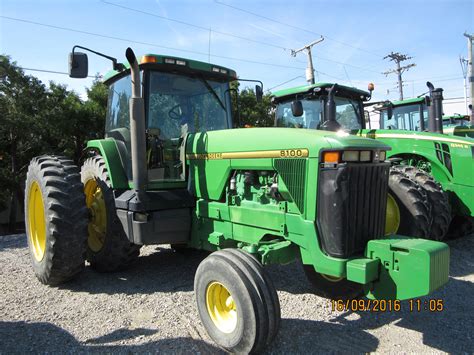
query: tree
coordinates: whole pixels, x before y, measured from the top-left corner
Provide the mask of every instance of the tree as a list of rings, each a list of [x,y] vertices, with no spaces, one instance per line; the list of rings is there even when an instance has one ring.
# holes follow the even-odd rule
[[[96,80],[91,88],[87,90],[88,98],[84,103],[77,94],[68,90],[65,86],[50,82],[48,89],[37,78],[25,74],[8,56],[0,55],[0,187],[0,211],[10,206],[9,226],[13,228],[17,212],[23,202],[23,184],[29,161],[35,156],[43,154],[59,154],[68,156],[78,163],[87,140],[103,136],[104,125],[107,97],[107,87]]]
[[[7,204],[11,206],[10,222],[14,221],[19,206],[17,202],[23,200],[23,189],[21,188],[26,167],[31,157],[40,153],[42,144],[40,127],[38,120],[46,105],[46,88],[37,78],[25,74],[16,64],[11,62],[9,57],[1,55],[0,60],[0,156],[0,179],[3,188],[0,197],[0,207],[6,208]]]
[[[240,126],[242,127],[246,126],[259,127],[269,127],[274,125],[274,117],[271,104],[271,95],[267,93],[263,97],[261,102],[257,102],[257,101],[254,89],[249,88],[245,88],[239,92],[237,100],[237,95],[233,95],[232,99],[233,103],[233,112],[234,122],[236,122],[240,115]],[[231,83],[231,90],[235,92],[239,87],[239,83],[235,81]]]

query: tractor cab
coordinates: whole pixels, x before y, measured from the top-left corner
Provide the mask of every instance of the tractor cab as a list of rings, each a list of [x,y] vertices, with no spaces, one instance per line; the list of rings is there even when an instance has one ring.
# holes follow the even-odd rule
[[[470,122],[470,116],[464,115],[455,114],[450,116],[443,116],[443,129],[444,133],[463,137],[474,138],[474,126]]]
[[[145,108],[145,119],[147,186],[152,187],[185,187],[184,150],[186,134],[233,128],[229,82],[236,79],[236,73],[229,69],[215,66],[211,64],[174,57],[155,55],[144,55],[139,62]],[[114,138],[119,146],[119,150],[126,167],[128,181],[132,181],[130,121],[129,110],[129,102],[132,92],[131,78],[129,70],[120,71],[112,71],[106,75],[105,83],[109,86],[109,96],[105,129],[106,137]]]
[[[447,115],[443,116],[443,127],[462,126],[468,126],[470,122],[470,117],[467,115],[453,114],[455,115]]]
[[[387,101],[374,106],[374,110],[379,116],[379,121],[380,129],[396,130],[425,131],[428,127],[429,111],[429,101],[422,97],[392,102]]]
[[[349,133],[353,131],[357,131],[365,127],[365,120],[363,102],[370,98],[370,93],[358,89],[336,84],[322,83],[317,83],[312,85],[302,86],[286,90],[277,91],[273,95],[272,103],[276,105],[275,126],[280,127],[302,128],[343,132]]]

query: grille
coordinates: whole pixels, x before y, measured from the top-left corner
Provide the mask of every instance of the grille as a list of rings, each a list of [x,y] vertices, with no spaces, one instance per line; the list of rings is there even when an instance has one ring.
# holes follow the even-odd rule
[[[322,248],[328,255],[341,258],[346,258],[363,252],[368,241],[384,235],[388,183],[389,163],[364,164],[352,163],[346,163],[333,168],[320,168],[317,207],[318,215],[317,223]]]
[[[306,163],[306,159],[302,159],[296,158],[294,159],[288,158],[284,159],[275,159],[274,164],[275,168],[281,176],[291,195],[294,201],[301,213],[304,213],[305,189]]]

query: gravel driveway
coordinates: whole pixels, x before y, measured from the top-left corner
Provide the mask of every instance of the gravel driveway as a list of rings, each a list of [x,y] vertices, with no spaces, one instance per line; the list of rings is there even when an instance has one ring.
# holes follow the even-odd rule
[[[143,247],[138,263],[127,271],[108,274],[96,273],[88,267],[76,280],[56,288],[44,286],[37,281],[31,269],[25,235],[0,236],[0,353],[47,352],[52,353],[129,352],[202,353],[222,353],[211,341],[199,321],[193,294],[193,280],[195,269],[205,254],[198,253],[183,255],[164,247]],[[328,301],[311,294],[299,265],[271,266],[268,270],[278,290],[282,311],[281,328],[268,353],[383,352],[431,353],[436,352],[474,353],[474,236],[451,241],[451,277],[448,285],[430,296],[431,299],[443,299],[445,308],[442,313],[409,312],[407,302],[402,302],[402,312],[368,313],[332,312]]]

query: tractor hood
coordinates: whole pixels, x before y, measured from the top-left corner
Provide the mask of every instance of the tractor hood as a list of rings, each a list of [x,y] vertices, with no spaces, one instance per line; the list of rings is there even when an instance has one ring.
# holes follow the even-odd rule
[[[345,149],[349,148],[390,150],[389,146],[378,141],[371,139],[347,135],[346,133],[288,128],[270,128],[248,128],[203,132],[188,135],[186,153],[190,159],[195,155],[206,155],[199,157],[207,159],[244,158],[277,158],[286,151],[296,152],[296,157],[319,157],[320,149]],[[228,153],[246,153],[238,155]],[[299,151],[303,151],[303,155],[299,155]],[[218,155],[226,152],[226,156]]]

